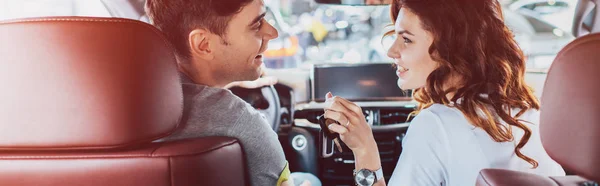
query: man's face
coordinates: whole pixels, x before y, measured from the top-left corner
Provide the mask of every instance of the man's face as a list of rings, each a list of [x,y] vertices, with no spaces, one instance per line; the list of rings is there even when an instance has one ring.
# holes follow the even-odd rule
[[[215,48],[215,61],[217,63],[214,75],[219,76],[219,79],[224,79],[231,82],[236,81],[245,81],[258,79],[262,71],[261,66],[263,62],[263,54],[267,48],[269,41],[278,37],[277,30],[264,19],[266,13],[266,9],[263,0],[255,0],[243,8],[240,13],[236,14],[231,20],[228,26],[225,36],[222,38],[224,42],[219,42]]]

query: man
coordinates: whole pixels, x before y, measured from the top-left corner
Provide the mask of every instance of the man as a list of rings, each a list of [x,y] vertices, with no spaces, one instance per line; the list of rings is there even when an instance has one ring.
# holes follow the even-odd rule
[[[152,24],[162,31],[172,44],[179,62],[178,66],[182,76],[184,99],[184,111],[181,129],[163,140],[171,140],[209,136],[227,136],[237,138],[241,143],[245,152],[251,184],[259,186],[290,184],[292,180],[287,181],[290,174],[282,148],[277,135],[271,128],[270,124],[251,106],[224,88],[234,85],[249,85],[261,75],[262,53],[267,49],[268,41],[278,37],[277,30],[264,20],[266,9],[263,0],[146,0],[146,11]],[[274,83],[273,80],[267,79],[267,83]]]

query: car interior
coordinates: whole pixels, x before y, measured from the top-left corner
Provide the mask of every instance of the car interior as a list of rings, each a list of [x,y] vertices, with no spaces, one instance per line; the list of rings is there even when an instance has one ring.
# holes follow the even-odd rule
[[[178,127],[183,113],[183,96],[174,50],[160,31],[149,24],[143,8],[144,0],[92,0],[84,2],[75,0],[39,1],[61,5],[40,8],[44,3],[35,5],[16,0],[0,2],[0,81],[3,86],[0,97],[0,185],[154,185],[158,186],[201,185],[249,185],[248,173],[241,144],[234,138],[219,136],[166,142],[157,140],[173,133]],[[340,152],[322,132],[319,120],[325,106],[325,93],[330,92],[354,102],[361,107],[372,130],[380,153],[385,180],[389,180],[402,152],[402,141],[410,124],[410,113],[418,106],[410,91],[397,88],[395,71],[387,60],[356,63],[343,61],[350,58],[361,58],[381,52],[372,47],[374,53],[363,54],[352,48],[335,48],[348,43],[339,42],[339,38],[350,40],[366,36],[359,34],[364,23],[361,16],[346,13],[355,9],[371,10],[370,15],[387,11],[387,4],[370,5],[362,1],[347,3],[322,0],[264,0],[274,15],[271,24],[282,24],[283,36],[302,40],[305,36],[319,45],[305,47],[284,38],[278,48],[269,49],[287,54],[266,59],[266,74],[279,78],[277,84],[254,89],[232,87],[231,91],[264,114],[277,134],[292,172],[306,172],[316,175],[324,185],[353,185],[354,155],[344,143]],[[553,25],[549,32],[559,35],[570,33],[573,39],[551,54],[528,55],[528,80],[541,100],[541,132],[542,142],[549,155],[568,172],[565,177],[546,177],[508,170],[486,169],[481,171],[475,183],[482,186],[525,185],[550,185],[563,186],[596,185],[600,178],[600,145],[600,119],[597,115],[600,103],[596,90],[600,91],[597,75],[600,68],[600,27],[599,0],[572,0],[572,24],[569,31]],[[284,23],[283,15],[294,15],[293,11],[280,11],[285,4],[293,5],[299,1],[305,2],[314,8],[315,15],[335,16],[340,12],[347,12],[330,25],[323,23],[322,28],[328,32],[321,39],[319,31],[306,32],[295,30],[292,25],[301,25],[301,15],[296,24]],[[290,57],[286,52],[290,46],[295,50],[303,52]],[[19,9],[31,9],[30,14],[19,14]],[[378,40],[385,45],[380,33],[374,33]],[[331,55],[331,59],[321,60],[323,55]],[[543,1],[550,5],[554,0]],[[368,24],[375,24],[372,18]]]
[[[1,77],[5,90],[2,94],[2,138],[0,146],[1,171],[0,182],[4,185],[214,185],[244,185],[246,181],[243,151],[235,138],[215,137],[168,142],[152,142],[171,133],[178,127],[183,111],[182,91],[173,50],[159,31],[152,26],[138,21],[119,18],[68,17],[44,17],[3,22],[0,26],[0,47],[2,59]]]

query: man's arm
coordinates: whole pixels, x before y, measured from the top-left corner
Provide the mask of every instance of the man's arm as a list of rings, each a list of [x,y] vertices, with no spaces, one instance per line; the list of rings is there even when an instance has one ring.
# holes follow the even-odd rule
[[[262,115],[248,104],[239,99],[240,102],[243,102],[243,106],[240,104],[239,106],[243,108],[237,121],[227,128],[228,135],[237,138],[241,143],[245,153],[251,182],[252,185],[277,185],[278,181],[285,169],[287,164],[283,150],[276,134],[272,129],[270,125]]]
[[[251,181],[251,185],[265,185],[288,186],[294,186],[294,180],[290,177],[291,173],[280,143],[277,134],[272,130],[270,125],[266,119],[257,111],[248,104],[244,103],[245,110],[242,115],[234,124],[228,136],[233,136],[239,140],[245,152]],[[308,180],[303,180],[301,186],[310,186],[311,184]]]

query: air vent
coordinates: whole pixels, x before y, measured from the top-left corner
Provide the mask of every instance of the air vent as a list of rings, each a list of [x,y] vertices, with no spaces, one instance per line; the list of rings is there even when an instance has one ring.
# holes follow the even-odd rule
[[[379,125],[385,125],[403,123],[409,122],[408,118],[409,114],[413,111],[412,109],[400,108],[384,108],[380,109],[380,114]]]
[[[324,112],[323,110],[300,110],[302,111],[297,111],[294,113],[294,117],[300,119],[306,119],[312,123],[318,124],[318,116],[319,116],[325,113]]]
[[[324,110],[304,110],[300,111],[296,111],[294,117],[300,119],[306,119],[311,122],[314,123],[318,123],[318,116],[320,116],[324,114]],[[364,112],[365,118],[367,122],[371,124],[375,121],[374,117],[376,117],[375,112],[376,114],[377,110],[367,109],[365,109]]]
[[[409,115],[414,109],[402,108],[383,108],[379,109],[369,108],[364,108],[366,119],[369,123],[373,121],[373,125],[384,125],[405,123],[411,121],[407,119]],[[295,112],[294,117],[300,119],[306,119],[312,123],[318,123],[318,116],[322,115],[325,111],[318,109],[320,110],[303,110]]]

